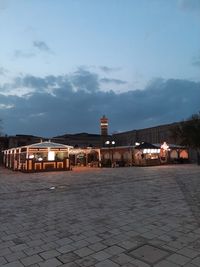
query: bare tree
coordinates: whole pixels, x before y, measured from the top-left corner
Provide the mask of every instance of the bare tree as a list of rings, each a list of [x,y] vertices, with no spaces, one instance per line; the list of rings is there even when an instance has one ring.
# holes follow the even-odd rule
[[[171,128],[172,137],[181,145],[184,145],[194,149],[197,151],[198,164],[200,164],[200,112],[196,114],[194,114],[189,118],[188,119],[177,124]]]

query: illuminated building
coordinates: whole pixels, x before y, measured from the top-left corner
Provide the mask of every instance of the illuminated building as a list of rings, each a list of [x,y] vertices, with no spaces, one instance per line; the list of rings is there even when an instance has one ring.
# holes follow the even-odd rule
[[[26,172],[46,171],[65,170],[70,170],[69,153],[69,149],[73,147],[65,145],[56,143],[50,142],[42,142],[26,146],[12,148],[10,149],[4,150],[4,155],[3,160],[4,166],[10,169],[14,170],[18,170]]]

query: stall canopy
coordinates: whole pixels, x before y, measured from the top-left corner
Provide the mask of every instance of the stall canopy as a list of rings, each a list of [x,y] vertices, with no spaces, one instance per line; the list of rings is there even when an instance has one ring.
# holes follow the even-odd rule
[[[73,148],[72,146],[64,145],[65,144],[56,143],[49,141],[44,141],[46,142],[42,142],[34,144],[28,146],[26,147],[33,148]]]
[[[160,148],[150,143],[144,142],[143,142],[139,145],[135,146],[135,149],[155,149]]]

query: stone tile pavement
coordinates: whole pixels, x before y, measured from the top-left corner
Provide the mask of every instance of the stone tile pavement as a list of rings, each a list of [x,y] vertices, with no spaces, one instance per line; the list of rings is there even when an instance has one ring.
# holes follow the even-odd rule
[[[147,267],[151,266],[160,267],[176,267],[180,266],[191,267],[200,266],[200,167],[195,165],[175,165],[171,166],[117,168],[111,169],[76,169],[70,172],[56,172],[29,174],[14,172],[0,168],[0,267],[22,267],[26,266],[35,267],[54,267],[58,266],[69,267],[108,267]]]

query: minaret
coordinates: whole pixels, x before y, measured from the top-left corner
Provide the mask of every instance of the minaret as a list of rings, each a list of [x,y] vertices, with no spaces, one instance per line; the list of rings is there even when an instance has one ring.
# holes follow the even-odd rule
[[[105,115],[103,115],[103,116],[100,120],[101,134],[103,136],[107,136],[108,134],[108,117],[107,119]]]

